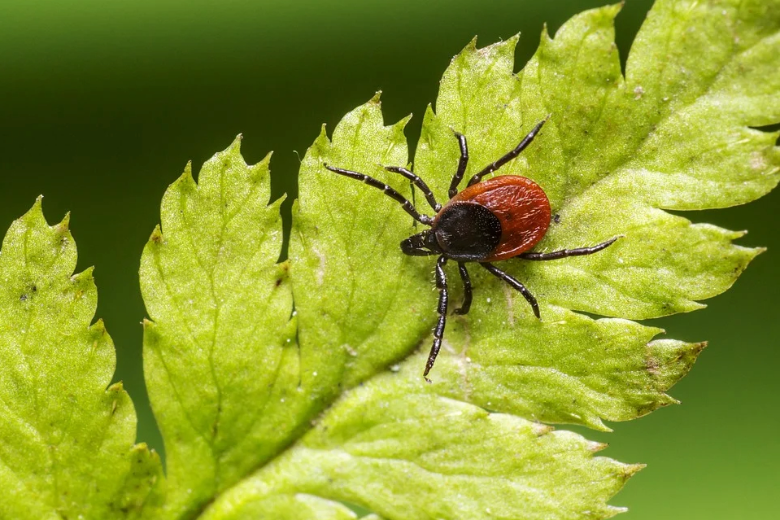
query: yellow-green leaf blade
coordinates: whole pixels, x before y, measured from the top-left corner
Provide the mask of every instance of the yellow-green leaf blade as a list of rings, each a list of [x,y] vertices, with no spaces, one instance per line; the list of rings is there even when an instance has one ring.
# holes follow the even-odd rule
[[[39,199],[28,213],[13,223],[5,237],[0,254],[0,483],[4,496],[0,503],[0,517],[17,519],[68,518],[137,518],[151,512],[159,496],[157,487],[161,481],[159,460],[142,445],[134,447],[136,419],[132,402],[120,383],[109,386],[115,366],[114,346],[101,320],[91,325],[97,303],[97,293],[91,269],[73,275],[78,252],[68,227],[68,218],[51,227],[44,219]],[[145,475],[138,474],[132,463],[139,457],[143,458],[148,471]]]
[[[396,374],[380,375],[336,404],[320,422],[289,452],[220,498],[203,516],[207,519],[270,518],[279,496],[313,495],[324,499],[356,504],[389,519],[466,518],[524,518],[531,519],[608,518],[623,510],[605,503],[639,467],[621,464],[592,454],[604,447],[569,432],[552,432],[551,428],[508,415],[489,413],[477,407],[436,395],[426,384],[420,383],[418,359],[413,358]]]
[[[443,202],[459,156],[453,129],[467,136],[471,155],[469,175],[510,150],[540,119],[553,114],[532,146],[498,173],[526,175],[547,191],[556,216],[538,252],[591,245],[621,235],[620,241],[596,255],[537,263],[514,260],[498,264],[526,284],[541,302],[542,322],[536,321],[525,301],[475,264],[470,265],[476,298],[469,316],[449,317],[444,347],[427,386],[421,376],[436,312],[431,258],[409,258],[398,249],[399,241],[420,230],[398,204],[373,187],[328,171],[324,164],[368,174],[414,200],[419,211],[432,212],[418,192],[382,165],[405,166],[408,160],[402,124],[385,126],[377,97],[347,115],[328,139],[324,131],[304,157],[290,249],[291,282],[297,316],[289,323],[284,315],[257,336],[289,339],[289,349],[271,341],[278,356],[237,355],[232,370],[250,366],[260,381],[281,373],[269,397],[254,398],[251,380],[236,385],[236,402],[253,411],[259,401],[265,429],[252,430],[247,451],[236,450],[234,459],[219,456],[214,439],[222,434],[225,447],[239,437],[236,427],[218,420],[222,392],[208,348],[177,351],[174,339],[213,321],[209,300],[198,295],[198,262],[232,270],[231,257],[212,262],[221,244],[220,233],[202,232],[191,245],[172,251],[169,261],[181,264],[176,282],[203,300],[183,316],[167,318],[175,327],[163,332],[152,301],[145,339],[150,360],[175,352],[183,368],[173,376],[157,367],[159,386],[187,393],[165,411],[169,422],[185,424],[165,436],[185,435],[186,447],[172,467],[180,483],[195,483],[193,498],[175,490],[174,516],[297,518],[301,517],[352,518],[371,510],[385,519],[495,517],[482,494],[504,497],[499,517],[603,518],[619,512],[605,503],[636,468],[589,455],[597,447],[570,433],[550,434],[534,421],[577,423],[605,430],[604,421],[629,420],[676,401],[666,393],[690,368],[704,345],[656,338],[661,331],[620,318],[649,318],[701,308],[700,301],[725,291],[760,251],[732,244],[742,234],[687,220],[664,210],[724,207],[756,198],[777,184],[778,152],[772,137],[747,127],[774,120],[772,89],[744,84],[734,71],[747,67],[775,78],[778,53],[772,54],[778,12],[752,4],[709,2],[659,2],[630,59],[628,79],[622,77],[613,38],[617,5],[589,11],[571,19],[552,39],[544,33],[539,51],[519,75],[513,72],[515,38],[479,50],[474,42],[453,60],[443,79],[436,111],[428,109],[414,167]],[[698,64],[686,56],[711,39],[716,49],[712,61],[687,74],[682,70]],[[163,233],[154,235],[146,254],[165,242],[175,211],[163,206]],[[256,276],[267,288],[278,269],[270,254]],[[451,310],[462,296],[457,271],[450,263]],[[213,209],[192,207],[193,222],[205,211],[202,228],[209,230]],[[576,314],[579,309],[611,318],[596,320]],[[184,473],[204,464],[206,477]],[[164,286],[151,270],[146,284]],[[729,44],[735,34],[752,44]],[[635,83],[640,69],[647,85]],[[187,389],[187,378],[203,383]]]
[[[429,307],[416,306],[414,302],[431,298],[430,288],[425,285],[425,263],[399,254],[399,241],[414,232],[411,217],[379,190],[325,170],[324,164],[372,175],[409,197],[408,182],[397,175],[383,170],[382,165],[404,165],[407,161],[407,149],[403,129],[406,119],[392,126],[384,126],[378,95],[343,118],[334,130],[331,142],[323,132],[307,153],[302,163],[299,183],[300,195],[295,208],[290,253],[293,286],[298,322],[303,388],[310,389],[327,405],[343,390],[375,374],[408,354],[416,341],[429,327]]]
[[[285,405],[279,394],[293,389],[297,379],[297,354],[288,327],[292,303],[284,265],[276,265],[281,246],[281,222],[277,202],[267,207],[270,191],[268,159],[254,166],[247,166],[240,155],[238,138],[228,150],[216,155],[202,167],[197,185],[188,171],[166,191],[161,210],[162,228],[155,230],[142,256],[141,285],[151,321],[145,323],[144,363],[151,403],[166,441],[168,487],[167,514],[171,517],[192,515],[222,489],[229,486],[270,457],[291,435],[286,415],[299,413]]]
[[[527,303],[520,295],[504,290],[498,297],[475,307],[468,320],[458,320],[451,324],[444,354],[437,362],[433,388],[442,395],[476,404],[488,410],[496,410],[547,423],[576,423],[603,430],[609,430],[601,420],[626,421],[645,415],[658,408],[678,402],[666,393],[691,367],[704,345],[668,340],[652,340],[661,330],[620,319],[597,320],[553,306],[546,306],[544,322],[527,315]],[[489,291],[498,283],[485,276],[477,276],[475,282]],[[422,355],[416,358],[419,365],[425,363]]]

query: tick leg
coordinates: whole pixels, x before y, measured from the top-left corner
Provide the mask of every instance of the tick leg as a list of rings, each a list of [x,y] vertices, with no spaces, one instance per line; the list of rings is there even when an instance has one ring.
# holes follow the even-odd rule
[[[515,289],[520,292],[531,306],[534,314],[539,319],[541,319],[538,304],[535,298],[524,285],[513,277],[489,263],[484,262],[479,264],[482,266],[498,278],[506,282]]]
[[[462,306],[454,311],[455,314],[464,315],[469,312],[472,301],[472,287],[469,275],[464,262],[458,262],[460,276],[464,287],[464,298]]]
[[[566,249],[558,251],[544,253],[542,252],[529,252],[518,255],[518,258],[522,258],[528,260],[554,260],[567,257],[589,255],[600,251],[612,245],[619,237],[615,237],[611,239],[595,246],[582,248],[570,249]]]
[[[418,176],[411,171],[401,167],[388,166],[384,166],[385,170],[399,174],[411,181],[416,186],[422,191],[431,207],[437,212],[441,209],[441,205],[437,202],[433,193],[424,181]]]
[[[460,153],[460,157],[457,170],[451,181],[450,187],[448,193],[450,199],[458,193],[458,186],[463,179],[469,158],[466,137],[457,132],[453,132],[459,143]]]
[[[495,171],[505,164],[519,155],[533,140],[550,116],[549,114],[545,119],[541,120],[517,146],[517,147],[486,167],[482,170],[474,175],[469,181],[467,186],[471,186],[479,182],[482,177]]]
[[[416,220],[427,225],[431,225],[432,221],[431,217],[418,213],[412,204],[398,192],[391,187],[370,176],[360,173],[323,164],[325,168],[338,174],[361,181],[371,186],[381,190],[387,195],[401,204],[404,210]]]
[[[432,382],[426,377],[432,368],[436,358],[440,350],[446,322],[446,316],[448,304],[448,291],[446,277],[443,267],[447,262],[447,258],[442,255],[438,259],[436,267],[436,285],[439,290],[438,311],[439,318],[436,326],[433,332],[434,338],[424,372],[424,377],[427,382]]]

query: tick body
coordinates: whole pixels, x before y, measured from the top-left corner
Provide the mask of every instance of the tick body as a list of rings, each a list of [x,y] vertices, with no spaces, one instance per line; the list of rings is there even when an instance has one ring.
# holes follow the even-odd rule
[[[466,262],[475,262],[520,292],[529,303],[536,317],[540,318],[539,306],[532,293],[519,281],[491,263],[514,258],[539,261],[592,254],[602,250],[614,243],[616,237],[594,246],[543,253],[530,251],[545,235],[551,221],[551,210],[548,198],[540,186],[526,177],[511,175],[502,176],[482,181],[483,176],[494,172],[521,153],[533,140],[547,120],[538,123],[534,128],[514,149],[473,175],[463,191],[458,192],[458,187],[464,177],[469,158],[466,137],[455,132],[460,148],[460,159],[449,189],[449,201],[443,206],[437,203],[435,197],[423,180],[411,171],[401,167],[387,166],[386,170],[400,174],[411,181],[423,194],[435,213],[434,218],[419,213],[410,202],[394,189],[378,180],[361,173],[325,165],[328,170],[360,181],[379,189],[402,205],[403,209],[419,222],[431,227],[402,241],[400,245],[403,253],[412,256],[438,256],[435,271],[436,284],[439,291],[438,320],[433,332],[434,339],[423,375],[426,380],[440,350],[445,327],[449,298],[447,279],[444,268],[448,260],[457,261],[464,290],[464,302],[455,314],[467,314],[472,303],[472,288]]]
[[[511,258],[533,248],[544,236],[549,226],[551,213],[549,201],[541,187],[528,178],[510,175],[498,177],[472,185],[454,196],[435,217],[431,228],[443,253],[453,260],[466,261],[496,261]]]

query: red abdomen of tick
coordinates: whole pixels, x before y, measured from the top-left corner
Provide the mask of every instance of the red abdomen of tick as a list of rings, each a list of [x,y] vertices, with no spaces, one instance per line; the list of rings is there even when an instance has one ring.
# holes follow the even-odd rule
[[[457,202],[469,202],[481,205],[488,209],[499,219],[502,228],[500,241],[493,251],[484,261],[490,262],[508,259],[531,249],[543,238],[549,226],[551,215],[549,200],[541,187],[530,179],[520,176],[507,175],[493,178],[468,187],[453,197],[447,205]]]

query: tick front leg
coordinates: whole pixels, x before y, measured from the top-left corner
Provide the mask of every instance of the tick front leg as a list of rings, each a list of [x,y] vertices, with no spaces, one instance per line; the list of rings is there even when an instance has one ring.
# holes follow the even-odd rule
[[[474,175],[469,181],[467,186],[471,186],[479,182],[482,177],[497,170],[505,164],[518,156],[533,140],[550,117],[550,114],[546,118],[539,122],[513,150],[509,152]]]
[[[403,209],[416,220],[425,225],[431,225],[433,221],[430,217],[419,213],[409,201],[393,188],[370,176],[357,172],[331,166],[327,164],[322,164],[325,168],[335,173],[363,182],[368,185],[383,191],[383,193],[401,204]]]
[[[382,166],[388,171],[400,174],[401,175],[409,180],[422,191],[428,202],[434,211],[438,212],[442,207],[436,200],[434,195],[428,186],[421,178],[411,171],[401,167],[387,166]]]
[[[437,324],[433,331],[434,339],[427,361],[423,376],[427,382],[431,382],[427,376],[432,368],[436,358],[440,350],[446,323],[446,316],[448,304],[448,289],[444,267],[447,262],[447,258],[442,255],[438,259],[436,267],[436,285],[439,290],[438,313],[439,316]]]
[[[472,301],[472,287],[469,275],[464,262],[458,262],[460,276],[464,287],[464,298],[462,306],[454,311],[454,314],[463,315],[467,314],[469,312]]]
[[[448,193],[450,199],[458,193],[458,187],[465,174],[469,158],[467,143],[465,136],[457,132],[454,132],[459,144],[460,152],[460,157],[457,171],[456,172],[451,181],[450,187]]]
[[[504,281],[520,292],[531,306],[534,314],[539,319],[541,319],[538,304],[536,299],[524,285],[513,277],[489,263],[485,262],[479,264],[487,270],[500,279]]]
[[[533,253],[535,252],[522,253],[516,257],[528,260],[534,260],[538,261],[547,260],[554,260],[574,256],[581,256],[593,254],[607,248],[621,237],[615,237],[611,239],[595,246],[582,248],[568,249],[545,253],[541,252]]]

